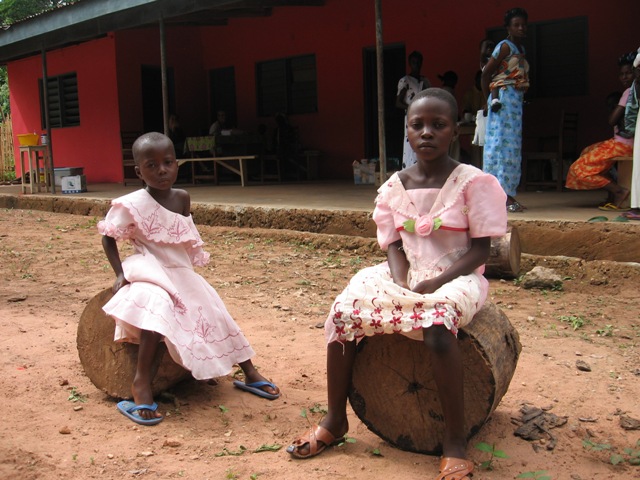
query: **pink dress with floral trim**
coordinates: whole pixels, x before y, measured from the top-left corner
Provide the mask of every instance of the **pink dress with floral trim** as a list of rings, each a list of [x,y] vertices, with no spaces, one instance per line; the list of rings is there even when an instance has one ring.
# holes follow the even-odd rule
[[[234,364],[249,360],[255,354],[238,326],[229,314],[217,292],[193,269],[193,265],[202,266],[208,264],[209,256],[202,248],[203,243],[192,219],[165,209],[152,198],[146,190],[143,189],[113,200],[106,218],[98,224],[99,233],[121,240],[128,240],[136,252],[122,261],[125,278],[131,283],[121,288],[102,309],[116,321],[115,341],[139,343],[140,329],[161,333],[173,359],[190,371],[195,379],[209,379],[229,374]]]
[[[449,267],[469,249],[471,238],[504,236],[507,227],[506,196],[495,177],[469,165],[459,165],[451,174],[441,189],[405,190],[396,173],[379,189],[373,217],[377,225],[378,242],[384,251],[395,241],[402,239],[404,250],[410,265],[409,284],[411,288],[421,281],[436,276]],[[403,288],[393,282],[387,262],[361,270],[350,281],[347,287],[336,299],[325,325],[326,342],[347,341],[378,334],[401,333],[418,340],[422,340],[422,329],[434,325],[444,325],[454,334],[470,321],[483,305],[488,292],[488,281],[483,277],[484,265],[468,275],[458,277],[431,294],[419,294]]]

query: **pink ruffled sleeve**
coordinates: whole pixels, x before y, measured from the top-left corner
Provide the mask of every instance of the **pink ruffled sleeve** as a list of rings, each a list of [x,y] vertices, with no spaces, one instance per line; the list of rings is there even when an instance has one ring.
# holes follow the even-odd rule
[[[382,250],[386,251],[389,245],[401,238],[400,233],[396,231],[393,212],[387,203],[382,200],[382,195],[380,195],[376,201],[376,206],[373,213],[373,219],[377,226],[377,240]]]
[[[489,174],[482,174],[473,179],[465,191],[465,202],[469,209],[468,213],[469,229],[469,233],[472,238],[491,237],[498,237],[507,233],[507,226],[506,195],[495,177]]]
[[[136,224],[133,217],[127,208],[120,204],[116,204],[111,207],[104,220],[103,220],[98,223],[97,228],[100,234],[111,237],[117,240],[127,240],[131,238],[136,229]]]

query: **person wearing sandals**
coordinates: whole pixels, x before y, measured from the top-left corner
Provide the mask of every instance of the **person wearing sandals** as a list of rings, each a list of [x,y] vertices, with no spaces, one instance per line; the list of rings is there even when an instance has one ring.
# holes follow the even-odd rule
[[[192,267],[207,265],[210,255],[201,248],[204,244],[190,214],[190,195],[184,190],[173,188],[178,174],[178,165],[173,144],[169,137],[157,132],[149,132],[138,138],[132,147],[136,175],[143,181],[146,187],[113,200],[106,216],[97,226],[107,258],[116,276],[112,289],[114,295],[103,307],[104,312],[115,320],[114,341],[139,344],[135,376],[131,388],[133,401],[123,400],[117,404],[117,409],[130,420],[141,425],[155,425],[164,420],[153,398],[152,384],[156,371],[154,360],[159,343],[164,342],[172,359],[190,372],[195,379],[206,380],[229,374],[237,363],[244,373],[245,381],[236,380],[234,384],[237,388],[271,400],[280,397],[280,389],[258,372],[251,359],[255,353],[218,294]],[[117,241],[127,241],[133,246],[133,253],[121,261]]]
[[[482,74],[482,86],[484,97],[493,107],[489,108],[486,128],[483,161],[483,169],[497,178],[507,195],[507,212],[521,212],[525,208],[514,199],[521,175],[522,111],[524,95],[529,86],[529,67],[522,42],[526,36],[528,15],[523,8],[512,8],[505,13],[504,22],[508,34],[507,38],[497,44]],[[499,91],[499,98],[493,98],[492,92]]]
[[[378,191],[373,217],[377,225],[377,237],[381,248],[387,251],[387,262],[363,269],[354,275],[345,289],[335,300],[325,323],[327,346],[328,413],[320,422],[292,442],[286,451],[297,459],[311,458],[342,441],[349,430],[346,405],[358,340],[366,336],[400,334],[423,343],[425,356],[430,358],[444,419],[443,455],[437,480],[468,480],[475,466],[466,456],[468,430],[464,427],[465,399],[463,393],[462,355],[457,340],[457,330],[469,323],[482,306],[488,294],[488,281],[483,277],[484,264],[489,257],[491,238],[505,234],[507,226],[506,196],[495,177],[473,166],[460,163],[449,156],[449,147],[457,135],[457,103],[452,95],[440,88],[431,88],[418,93],[408,109],[408,134],[411,147],[416,153],[417,163],[393,175]],[[371,365],[373,375],[377,366]]]
[[[580,156],[569,168],[566,181],[566,187],[575,190],[586,190],[605,189],[608,194],[607,202],[598,208],[607,211],[624,211],[623,205],[629,196],[630,190],[618,184],[611,176],[609,172],[615,163],[615,158],[619,156],[631,156],[633,151],[633,132],[637,115],[637,105],[634,116],[633,110],[626,109],[628,101],[633,102],[636,96],[632,94],[631,86],[634,78],[633,62],[636,56],[636,51],[622,55],[618,60],[620,81],[625,89],[617,105],[609,115],[609,124],[615,129],[613,138],[591,145],[582,150]]]

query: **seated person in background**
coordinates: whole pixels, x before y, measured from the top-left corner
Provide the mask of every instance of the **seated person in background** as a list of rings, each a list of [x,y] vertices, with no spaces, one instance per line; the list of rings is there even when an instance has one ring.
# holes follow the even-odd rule
[[[442,75],[438,75],[438,77],[442,82],[441,88],[447,91],[455,96],[455,87],[458,81],[458,75],[453,71],[447,71]]]
[[[168,126],[169,128],[167,136],[170,138],[174,145],[176,156],[178,158],[184,158],[184,145],[186,138],[186,136],[179,122],[179,117],[175,114],[171,114],[169,118]]]
[[[209,131],[209,135],[216,135],[220,134],[221,130],[227,129],[226,116],[226,112],[220,109],[217,113],[216,121],[210,126]]]
[[[627,102],[632,90],[631,86],[635,76],[640,70],[634,69],[632,65],[636,55],[632,53],[621,56],[618,62],[620,68],[619,76],[625,90],[615,108],[609,116],[609,124],[614,127],[614,137],[610,139],[589,146],[582,151],[580,156],[571,166],[567,176],[566,187],[575,190],[590,190],[602,188],[608,192],[608,202],[598,208],[613,211],[625,210],[621,207],[630,195],[630,190],[618,184],[608,173],[615,162],[613,159],[620,156],[631,156],[633,151],[633,132],[626,128],[626,125],[635,125],[637,118],[637,109],[627,108]],[[619,127],[624,120],[624,128]],[[630,95],[633,102],[634,96]]]

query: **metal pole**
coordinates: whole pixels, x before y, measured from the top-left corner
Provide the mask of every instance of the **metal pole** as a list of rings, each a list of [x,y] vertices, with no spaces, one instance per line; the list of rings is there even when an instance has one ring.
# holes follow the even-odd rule
[[[166,50],[165,45],[165,27],[163,18],[161,16],[159,20],[160,40],[161,73],[162,89],[163,122],[164,135],[168,135],[169,131],[168,121],[169,115],[168,89],[167,82]]]
[[[45,128],[47,132],[47,145],[46,145],[48,152],[51,181],[52,194],[56,194],[55,176],[51,129],[49,114],[48,83],[46,50],[43,46],[41,55],[42,57],[43,79],[43,90],[44,108]],[[45,186],[48,179],[45,178]],[[39,176],[39,171],[35,173]],[[24,177],[24,172],[21,173]]]
[[[385,126],[384,80],[383,70],[383,55],[384,51],[383,40],[382,15],[382,0],[375,0],[376,36],[377,82],[378,116],[379,155],[380,169],[380,184],[386,182],[386,149]]]

